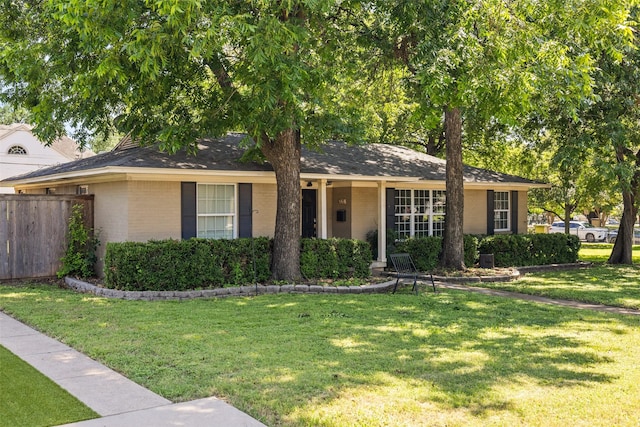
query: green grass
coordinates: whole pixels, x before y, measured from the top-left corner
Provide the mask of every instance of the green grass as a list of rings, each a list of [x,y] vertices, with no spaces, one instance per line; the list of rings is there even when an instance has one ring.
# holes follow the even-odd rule
[[[56,384],[5,348],[0,345],[0,415],[0,426],[13,427],[24,426],[29,427],[59,425],[98,417],[98,415]]]
[[[604,264],[610,254],[613,244],[583,244],[579,254],[580,261],[594,262],[594,267],[563,271],[552,271],[541,273],[528,274],[516,281],[504,283],[481,283],[480,286],[554,298],[565,299],[635,309],[640,309],[640,265],[608,265]],[[640,246],[634,246],[634,261],[640,262]]]
[[[216,395],[271,426],[409,426],[432,425],[465,426],[544,425],[637,426],[640,391],[640,318],[576,310],[454,291],[413,295],[408,293],[374,295],[268,295],[252,298],[154,302],[111,300],[45,286],[0,287],[0,308],[125,374],[129,378],[176,402]]]
[[[579,253],[579,258],[581,261],[585,261],[597,263],[603,263],[607,262],[613,248],[613,244],[597,243],[592,244],[586,243],[582,243]],[[635,264],[640,264],[640,245],[634,245],[632,252],[632,259]]]

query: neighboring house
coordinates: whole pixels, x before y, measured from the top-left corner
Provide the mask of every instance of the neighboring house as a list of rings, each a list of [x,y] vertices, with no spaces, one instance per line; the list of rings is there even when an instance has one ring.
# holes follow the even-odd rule
[[[276,178],[270,163],[239,162],[244,150],[239,144],[245,135],[231,134],[224,138],[200,140],[197,156],[191,156],[182,151],[174,155],[162,153],[151,147],[137,147],[124,140],[110,152],[40,170],[6,180],[1,185],[12,185],[23,193],[40,193],[53,189],[58,194],[86,193],[95,195],[95,224],[103,244],[113,241],[146,241],[152,239],[183,239],[192,237],[223,238],[273,236],[276,216]],[[315,152],[303,147],[301,163],[300,194],[302,205],[300,228],[302,236],[355,238],[364,240],[367,232],[378,229],[380,237],[378,266],[386,263],[385,228],[395,228],[401,238],[443,234],[445,218],[445,161],[404,147],[378,144],[352,146],[332,140]],[[464,232],[474,234],[527,233],[527,191],[532,188],[549,187],[545,184],[521,178],[465,166],[464,173],[465,202]]]
[[[33,171],[44,167],[72,161],[94,155],[90,150],[80,151],[77,144],[71,139],[67,137],[63,137],[53,142],[50,146],[46,146],[33,135],[31,126],[21,123],[9,125],[0,125],[0,180]],[[0,187],[0,193],[13,193],[14,189],[7,187]]]

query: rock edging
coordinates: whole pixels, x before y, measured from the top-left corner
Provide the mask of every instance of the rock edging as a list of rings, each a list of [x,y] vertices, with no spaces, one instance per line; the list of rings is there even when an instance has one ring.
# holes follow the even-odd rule
[[[387,293],[393,288],[396,280],[359,286],[329,286],[298,284],[278,285],[258,285],[182,291],[127,291],[104,288],[70,277],[65,277],[65,284],[78,292],[89,293],[102,297],[129,300],[143,300],[147,301],[166,300],[183,300],[199,298],[210,298],[236,296],[254,296],[263,294],[294,293],[323,294],[321,293],[342,294]]]
[[[166,300],[184,300],[198,298],[210,298],[236,296],[254,296],[264,294],[275,294],[279,293],[340,294],[387,293],[394,287],[396,281],[395,277],[388,281],[380,283],[357,286],[329,286],[298,284],[276,285],[258,285],[182,291],[125,291],[100,287],[71,277],[65,277],[65,284],[78,292],[89,293],[103,297],[130,300],[143,300],[147,301]],[[590,267],[592,263],[581,262],[569,264],[554,264],[537,266],[519,267],[511,275],[456,277],[432,276],[435,281],[443,283],[462,284],[486,282],[504,282],[513,281],[528,273],[555,270],[564,270]],[[424,282],[430,280],[429,274],[418,274],[417,278]],[[393,276],[393,272],[388,275]]]

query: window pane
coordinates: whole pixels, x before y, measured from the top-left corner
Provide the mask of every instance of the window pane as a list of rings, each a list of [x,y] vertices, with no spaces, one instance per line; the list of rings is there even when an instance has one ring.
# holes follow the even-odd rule
[[[411,237],[411,220],[412,216],[411,211],[411,190],[395,190],[395,198],[394,202],[395,206],[395,228],[398,234],[398,239],[405,239]]]
[[[433,191],[433,213],[444,214],[446,209],[446,191],[439,190],[437,191]]]
[[[434,215],[433,220],[433,228],[432,235],[435,236],[442,237],[444,234],[445,216],[443,215]]]
[[[494,192],[494,230],[509,230],[509,192]]]
[[[446,192],[441,190],[434,191],[428,190],[395,190],[395,216],[396,220],[395,225],[400,239],[412,237],[422,237],[431,235],[442,236],[444,229],[444,216],[446,205]]]
[[[497,230],[504,230],[508,229],[508,212],[506,211],[500,211],[495,213],[494,228]]]
[[[429,235],[429,214],[430,194],[429,190],[414,190],[413,195],[413,210],[414,232],[413,237],[423,237]]]
[[[198,219],[198,237],[202,238],[221,239],[233,239],[233,217],[229,216],[200,216]]]
[[[235,201],[235,186],[226,184],[199,184],[197,201],[198,223],[197,236],[203,238],[210,238],[217,239],[234,237]]]
[[[235,197],[234,192],[236,188],[232,185],[220,185],[200,184],[198,187],[198,214],[235,214]]]

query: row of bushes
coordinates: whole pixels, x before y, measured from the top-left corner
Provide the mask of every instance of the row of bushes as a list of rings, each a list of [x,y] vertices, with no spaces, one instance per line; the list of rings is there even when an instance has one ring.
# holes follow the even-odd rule
[[[479,254],[494,254],[494,262],[497,267],[524,266],[569,263],[575,263],[578,259],[578,253],[581,243],[577,236],[558,233],[552,234],[495,235],[483,237],[480,241],[478,246]]]
[[[471,267],[477,262],[480,254],[493,254],[495,267],[505,267],[573,263],[577,262],[580,242],[577,236],[561,234],[552,234],[501,235],[483,236],[464,235],[464,261],[466,266]],[[418,270],[425,271],[431,271],[437,266],[442,249],[442,237],[424,237],[423,238],[409,239],[395,244],[395,252],[406,252],[410,254]]]
[[[272,240],[267,238],[220,240],[203,239],[150,241],[145,243],[135,242],[107,243],[105,259],[105,285],[114,289],[143,291],[182,290],[268,282],[271,277]],[[494,254],[494,264],[499,267],[537,265],[557,263],[572,263],[577,261],[580,243],[577,237],[560,234],[531,234],[527,235],[464,236],[465,263],[473,267],[480,253]],[[366,242],[344,239],[302,239],[300,269],[306,279],[321,279],[368,278],[372,259],[371,247]],[[396,242],[394,251],[411,253],[417,269],[430,272],[437,266],[442,248],[442,237],[425,237]]]
[[[121,290],[154,291],[220,287],[226,285],[241,285],[267,282],[271,277],[272,240],[267,238],[241,239],[228,240],[192,239],[182,241],[172,240],[141,242],[111,242],[106,245],[104,284],[108,287]],[[302,239],[301,258],[301,272],[308,279],[332,278],[369,277],[369,266],[372,260],[371,252],[367,243],[355,240],[339,239]]]

